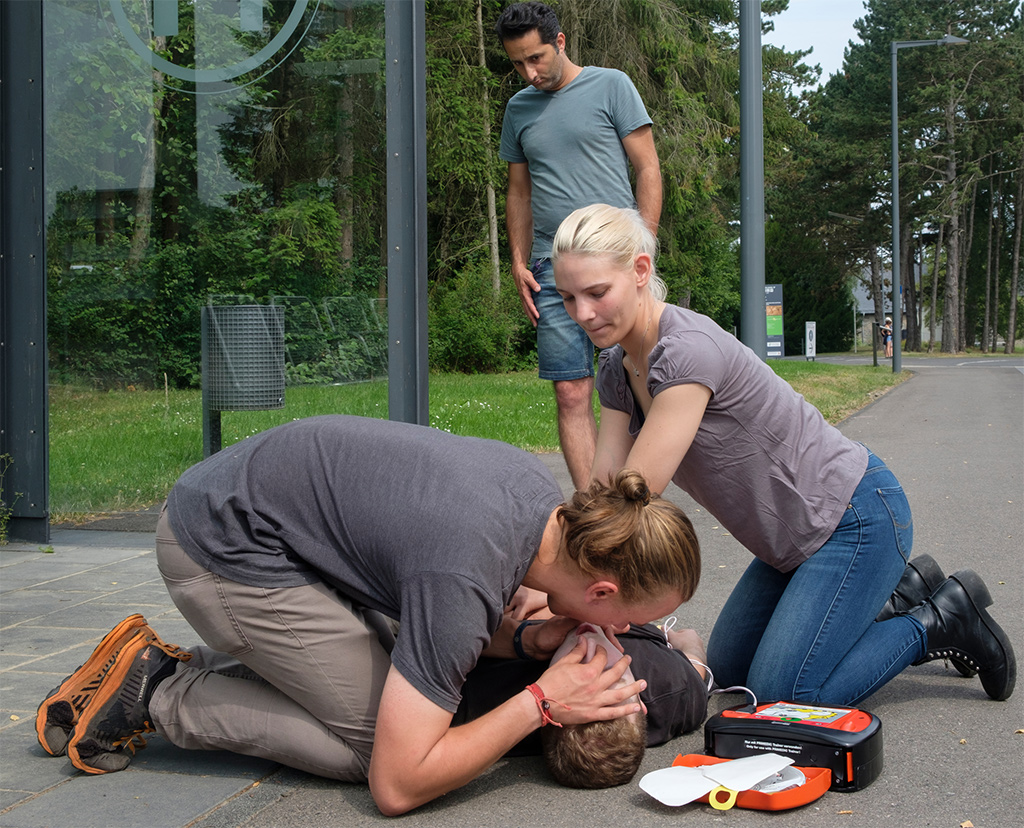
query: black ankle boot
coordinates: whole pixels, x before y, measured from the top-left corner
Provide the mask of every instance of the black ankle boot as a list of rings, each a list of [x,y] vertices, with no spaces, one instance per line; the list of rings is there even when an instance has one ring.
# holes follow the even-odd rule
[[[946,577],[939,565],[930,555],[924,554],[909,561],[903,574],[893,593],[875,620],[882,621],[907,612],[922,603],[939,587]],[[977,672],[959,658],[949,658],[955,669],[964,677],[973,677]]]
[[[877,617],[876,621],[883,621],[908,611],[924,601],[939,587],[946,577],[937,563],[929,554],[919,556],[908,562],[905,570],[893,593]]]
[[[1016,674],[1016,664],[1013,649],[1005,633],[984,609],[992,603],[989,591],[979,576],[971,570],[962,570],[947,578],[924,603],[904,613],[917,619],[925,629],[927,653],[916,665],[941,658],[953,658],[978,671],[986,693],[994,700],[1006,700],[1013,692]]]

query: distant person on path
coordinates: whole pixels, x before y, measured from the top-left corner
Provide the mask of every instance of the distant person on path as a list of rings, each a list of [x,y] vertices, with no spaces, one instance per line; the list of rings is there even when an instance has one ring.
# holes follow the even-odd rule
[[[884,358],[893,358],[893,334],[892,321],[890,317],[886,317],[884,325],[880,327],[880,332],[882,336]]]
[[[869,696],[911,664],[949,657],[977,672],[988,696],[999,701],[1011,696],[1017,667],[1009,639],[986,611],[992,599],[978,575],[966,569],[934,584],[920,584],[909,562],[913,533],[910,507],[898,480],[878,457],[837,430],[756,355],[705,315],[665,303],[665,286],[655,273],[656,240],[637,211],[595,204],[572,213],[560,226],[552,250],[557,286],[568,311],[602,350],[597,380],[602,420],[593,470],[594,480],[607,480],[621,468],[637,469],[659,493],[671,480],[711,512],[727,531],[755,555],[721,612],[708,641],[709,664],[719,685],[747,685],[760,698],[852,705]],[[913,580],[912,597],[894,616],[875,622],[894,590],[906,590],[906,579]]]
[[[619,70],[573,64],[565,52],[566,39],[552,10],[541,2],[516,3],[505,10],[494,27],[515,69],[530,86],[517,93],[508,103],[503,122],[499,156],[509,164],[506,216],[512,272],[525,313],[536,328],[540,377],[554,382],[560,444],[575,487],[586,487],[597,441],[593,409],[594,348],[585,333],[569,318],[555,289],[550,259],[551,242],[561,220],[575,209],[597,201],[639,209],[652,233],[656,234],[662,207],[662,181],[650,118],[631,80]],[[630,164],[636,177],[636,198],[630,185]]]
[[[691,597],[699,578],[699,549],[689,520],[674,504],[651,495],[641,476],[624,471],[611,486],[596,484],[564,503],[557,483],[541,459],[511,446],[402,423],[346,416],[324,416],[295,421],[244,439],[189,469],[177,482],[157,523],[157,564],[174,604],[207,645],[187,653],[164,643],[140,616],[133,616],[109,634],[88,662],[47,695],[37,712],[36,731],[43,748],[90,774],[126,768],[132,740],[152,730],[180,748],[226,750],[262,757],[327,778],[368,783],[382,813],[400,814],[469,782],[536,728],[611,719],[639,713],[643,679],[615,686],[630,664],[626,657],[607,670],[604,652],[585,665],[581,645],[499,706],[464,727],[451,727],[467,675],[481,656],[548,658],[582,620],[613,633],[666,616]],[[555,618],[524,628],[504,610],[520,585],[544,592]],[[396,640],[388,618],[401,624]]]

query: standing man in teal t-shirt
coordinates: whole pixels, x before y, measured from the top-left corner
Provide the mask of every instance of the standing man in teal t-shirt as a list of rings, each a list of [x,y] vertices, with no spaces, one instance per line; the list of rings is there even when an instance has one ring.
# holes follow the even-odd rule
[[[540,2],[526,2],[509,6],[494,27],[518,74],[531,85],[517,93],[507,106],[502,128],[500,155],[510,166],[506,213],[512,271],[525,313],[537,329],[540,378],[554,381],[560,444],[575,487],[587,487],[596,446],[596,424],[593,413],[594,349],[586,333],[570,319],[555,288],[550,259],[551,243],[559,224],[571,211],[597,202],[638,209],[653,233],[657,231],[662,206],[662,181],[649,115],[631,80],[619,70],[574,65],[565,53],[565,39],[553,10]],[[630,185],[630,164],[636,176],[636,198]]]

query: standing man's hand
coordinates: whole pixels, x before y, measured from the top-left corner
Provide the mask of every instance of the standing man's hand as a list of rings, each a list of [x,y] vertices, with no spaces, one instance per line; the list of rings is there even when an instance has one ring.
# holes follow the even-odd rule
[[[540,291],[540,285],[535,279],[532,272],[527,266],[515,263],[512,267],[512,273],[524,311],[536,329],[539,318],[539,313],[534,302],[534,294]]]
[[[506,221],[512,266],[511,270],[524,311],[533,326],[537,327],[539,316],[533,297],[541,289],[528,265],[533,242],[532,185],[528,163],[509,163],[508,168],[508,191],[506,203]]]

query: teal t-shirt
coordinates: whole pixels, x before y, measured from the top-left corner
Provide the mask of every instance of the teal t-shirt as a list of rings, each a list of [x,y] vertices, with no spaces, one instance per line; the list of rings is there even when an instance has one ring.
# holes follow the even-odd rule
[[[533,258],[549,257],[554,234],[562,220],[574,210],[595,203],[605,203],[616,207],[635,208],[636,203],[630,183],[628,158],[621,140],[638,128],[653,123],[631,80],[619,70],[585,66],[576,78],[566,86],[554,92],[545,92],[532,87],[521,90],[509,101],[503,123],[499,157],[509,163],[528,163],[531,183],[531,205],[534,225]]]

